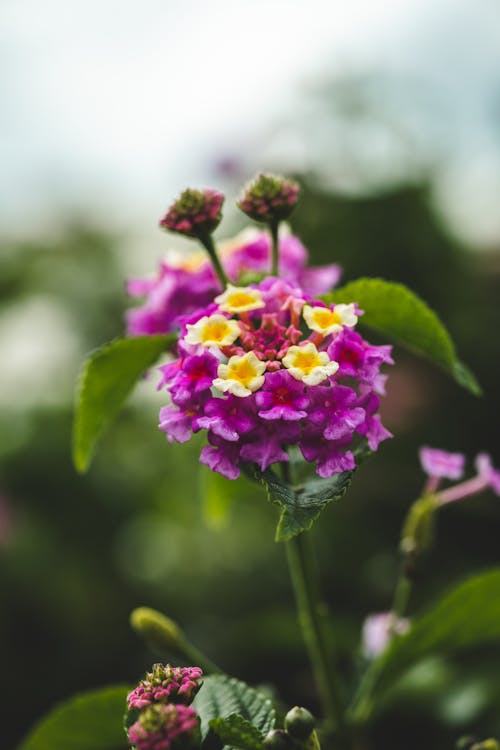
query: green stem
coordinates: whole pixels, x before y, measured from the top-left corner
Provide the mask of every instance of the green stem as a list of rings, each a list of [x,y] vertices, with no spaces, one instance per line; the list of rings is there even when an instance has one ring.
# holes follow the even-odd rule
[[[318,609],[318,592],[312,562],[312,551],[308,532],[304,532],[286,542],[287,554],[289,569],[295,593],[299,621],[313,670],[325,715],[335,730],[340,733],[344,728],[344,719],[341,699],[334,674],[329,665],[328,651]]]
[[[396,586],[392,608],[392,613],[395,618],[400,618],[405,615],[411,592],[412,584],[409,578],[405,575],[404,571],[401,571]]]
[[[179,644],[179,652],[182,657],[186,659],[189,664],[199,666],[203,670],[204,674],[223,673],[223,670],[219,667],[196,647],[193,644],[186,640],[182,640]]]
[[[223,289],[228,285],[228,278],[218,257],[212,235],[208,234],[199,237],[200,241],[206,249]]]
[[[269,226],[271,234],[272,242],[272,259],[271,276],[278,276],[279,272],[279,240],[278,236],[279,226],[279,221],[272,221]]]

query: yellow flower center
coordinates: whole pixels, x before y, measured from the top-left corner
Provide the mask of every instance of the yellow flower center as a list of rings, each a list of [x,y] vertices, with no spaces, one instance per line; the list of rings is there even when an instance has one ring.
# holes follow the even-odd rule
[[[233,361],[228,367],[227,379],[235,380],[239,382],[244,386],[247,387],[251,384],[255,377],[260,374],[248,357],[243,357],[237,361]]]
[[[202,330],[201,333],[201,342],[204,343],[212,342],[218,344],[227,336],[231,334],[231,327],[226,320],[215,319],[217,320],[209,320]]]
[[[229,285],[224,293],[214,299],[219,305],[220,310],[233,314],[254,310],[265,307],[260,290],[243,287],[238,287]]]
[[[319,356],[318,352],[308,349],[299,349],[294,353],[293,362],[293,367],[294,367],[300,370],[305,374],[309,374],[315,367],[320,367],[323,363]]]
[[[336,312],[325,308],[318,307],[313,309],[313,313],[312,315],[313,319],[317,324],[320,327],[325,329],[332,325],[338,324],[342,326],[342,319]]]

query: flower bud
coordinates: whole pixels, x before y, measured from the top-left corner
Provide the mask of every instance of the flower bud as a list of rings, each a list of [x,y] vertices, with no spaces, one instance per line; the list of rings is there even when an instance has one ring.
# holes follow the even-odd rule
[[[137,750],[170,750],[170,748],[178,748],[184,750],[198,746],[200,742],[200,731],[198,715],[195,710],[187,706],[170,704],[157,704],[149,707],[141,713],[139,718],[128,730],[129,743]]]
[[[299,186],[295,181],[269,174],[260,174],[248,185],[238,203],[239,208],[252,219],[259,222],[275,224],[289,216],[297,203],[299,191]]]
[[[293,741],[289,734],[284,729],[272,729],[266,736],[263,741],[264,747],[268,750],[290,750],[293,746]]]
[[[285,715],[285,727],[289,734],[296,739],[303,741],[309,737],[314,729],[315,724],[315,720],[312,714],[306,709],[302,707],[296,706]]]
[[[141,607],[132,611],[130,618],[130,623],[132,627],[146,642],[155,653],[165,656],[167,654],[181,655],[185,639],[181,630],[175,622],[163,614],[153,609],[146,607]]]
[[[160,222],[160,226],[166,230],[192,237],[205,237],[211,234],[220,223],[222,216],[221,209],[225,198],[220,192],[210,189],[200,190],[188,188],[182,192],[179,198],[174,202]]]
[[[139,684],[127,697],[129,710],[136,709],[141,710],[153,704],[160,703],[175,703],[190,704],[201,686],[200,680],[203,671],[198,667],[172,667],[168,664],[154,664],[151,670]]]

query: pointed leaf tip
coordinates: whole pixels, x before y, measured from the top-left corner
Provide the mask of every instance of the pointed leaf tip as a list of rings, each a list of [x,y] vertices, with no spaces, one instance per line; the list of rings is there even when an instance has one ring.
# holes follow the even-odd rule
[[[119,339],[105,345],[91,353],[85,362],[80,373],[77,390],[73,431],[73,461],[76,469],[81,473],[85,472],[90,465],[96,442],[117,414],[136,383],[144,373],[175,340],[174,336],[148,336]]]
[[[356,302],[365,313],[360,320],[361,324],[373,329],[420,356],[425,357],[446,371],[460,385],[476,396],[481,395],[481,389],[473,373],[458,359],[454,345],[449,333],[437,315],[423,300],[404,285],[378,278],[361,278],[340,288],[323,298],[327,301],[337,303]]]

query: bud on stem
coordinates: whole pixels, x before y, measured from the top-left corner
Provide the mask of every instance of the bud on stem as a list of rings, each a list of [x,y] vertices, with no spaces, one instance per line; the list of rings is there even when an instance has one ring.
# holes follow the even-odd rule
[[[223,672],[220,668],[193,645],[188,640],[177,624],[165,615],[151,608],[143,607],[133,610],[130,616],[130,622],[132,627],[155,653],[162,657],[171,656],[180,657],[188,663],[199,665],[205,674]]]
[[[260,174],[246,187],[238,203],[239,208],[253,220],[267,224],[270,230],[272,239],[272,266],[271,275],[278,276],[278,240],[279,224],[291,214],[298,200],[299,186],[295,181],[270,174]]]
[[[214,268],[223,288],[227,285],[228,279],[217,255],[213,241],[212,234],[221,221],[222,215],[221,209],[224,201],[224,195],[214,190],[206,190],[186,189],[181,194],[179,198],[174,202],[160,222],[160,227],[166,230],[186,236],[198,239],[207,251]]]

